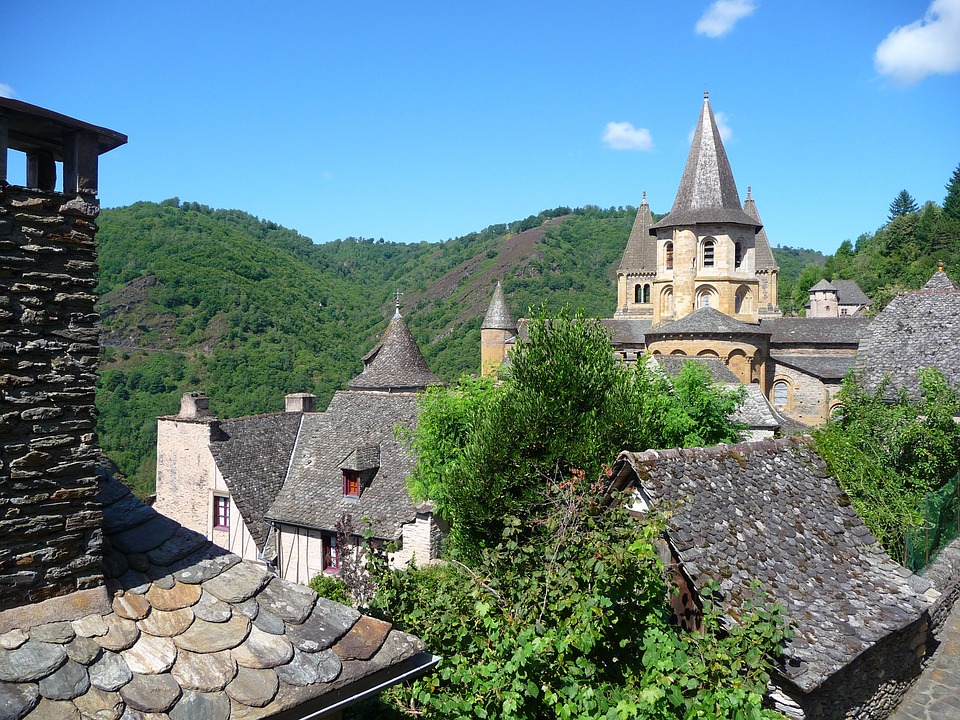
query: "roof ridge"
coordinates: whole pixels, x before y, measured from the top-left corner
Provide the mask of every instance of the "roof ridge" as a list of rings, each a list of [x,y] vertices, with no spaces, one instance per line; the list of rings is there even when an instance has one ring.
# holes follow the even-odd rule
[[[708,447],[653,449],[640,452],[622,451],[617,459],[618,463],[621,459],[632,460],[639,464],[650,463],[665,459],[708,457],[721,457],[734,452],[742,453],[757,452],[769,452],[797,446],[813,446],[813,438],[808,435],[769,439],[765,439],[728,444],[720,444]]]

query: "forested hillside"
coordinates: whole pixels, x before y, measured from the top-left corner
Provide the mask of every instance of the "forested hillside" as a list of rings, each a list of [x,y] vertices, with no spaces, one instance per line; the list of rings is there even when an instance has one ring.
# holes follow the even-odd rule
[[[447,380],[478,369],[480,324],[496,281],[502,279],[509,304],[518,316],[543,303],[555,311],[566,305],[589,316],[609,317],[615,309],[615,273],[635,215],[635,208],[558,208],[443,242],[407,245],[366,238],[349,238],[319,245],[296,232],[236,210],[219,210],[176,199],[104,210],[99,219],[103,359],[97,399],[102,447],[142,492],[152,492],[157,415],[176,413],[181,392],[200,389],[210,394],[212,412],[221,417],[281,410],[284,393],[315,392],[320,407],[362,367],[361,358],[376,342],[393,310],[394,292],[402,291],[401,308],[432,369]],[[941,258],[951,270],[960,257],[960,169],[944,207],[931,202],[918,209],[902,198],[881,230],[841,244],[833,257],[804,249],[774,248],[780,272],[780,303],[786,312],[802,310],[808,288],[822,277],[855,279],[881,302],[899,287],[919,287]]]

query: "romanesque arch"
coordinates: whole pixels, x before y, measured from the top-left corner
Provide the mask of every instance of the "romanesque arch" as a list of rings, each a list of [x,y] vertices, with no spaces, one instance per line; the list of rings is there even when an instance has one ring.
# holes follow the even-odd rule
[[[706,237],[701,244],[701,266],[706,268],[709,267],[714,267],[716,257],[716,240],[712,237]]]
[[[753,297],[750,287],[743,285],[737,289],[735,297],[735,313],[751,313],[753,309]]]
[[[697,290],[696,301],[696,308],[709,307],[717,307],[718,303],[718,294],[715,288],[709,284],[701,287]]]

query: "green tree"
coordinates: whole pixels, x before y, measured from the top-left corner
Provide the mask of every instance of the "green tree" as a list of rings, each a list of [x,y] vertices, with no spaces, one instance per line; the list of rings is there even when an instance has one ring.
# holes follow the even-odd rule
[[[916,201],[906,189],[903,189],[890,204],[889,209],[889,215],[888,219],[892,221],[894,218],[917,212],[918,208]]]
[[[946,186],[947,193],[943,202],[943,210],[949,217],[956,221],[960,222],[960,164],[958,164]]]
[[[483,549],[498,544],[505,514],[525,517],[543,502],[544,493],[575,468],[594,478],[620,451],[691,445],[706,445],[737,440],[739,428],[728,418],[742,399],[742,392],[714,388],[706,371],[690,362],[675,380],[648,369],[644,362],[628,368],[613,357],[605,329],[596,321],[565,315],[551,319],[542,314],[529,324],[529,340],[518,342],[500,384],[469,380],[444,388],[433,388],[423,396],[417,429],[408,438],[418,459],[410,481],[414,496],[432,501],[438,513],[452,524],[448,549],[460,559],[476,560]]]

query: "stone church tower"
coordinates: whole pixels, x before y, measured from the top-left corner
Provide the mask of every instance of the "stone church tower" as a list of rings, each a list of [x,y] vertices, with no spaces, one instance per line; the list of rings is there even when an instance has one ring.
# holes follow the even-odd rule
[[[706,92],[701,113],[685,168],[671,213],[653,224],[645,194],[618,271],[618,307],[615,318],[651,319],[654,326],[681,318],[702,307],[711,307],[742,322],[755,323],[761,318],[780,316],[777,304],[777,268],[752,197],[742,207],[732,172]]]

